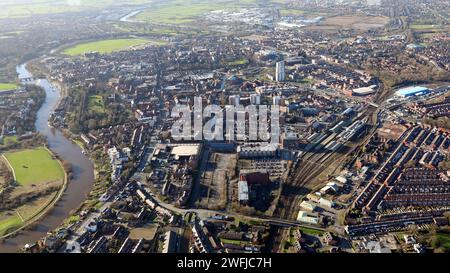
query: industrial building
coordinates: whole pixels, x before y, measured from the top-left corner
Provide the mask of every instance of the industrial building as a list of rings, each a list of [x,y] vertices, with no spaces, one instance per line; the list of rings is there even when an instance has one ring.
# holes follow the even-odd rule
[[[176,251],[176,240],[177,234],[173,231],[167,231],[164,238],[165,238],[164,241],[163,249],[162,253],[175,253]]]
[[[309,224],[313,224],[315,225],[319,224],[319,217],[315,215],[309,214],[305,211],[299,211],[297,218],[297,221]]]
[[[425,87],[415,86],[414,87],[410,87],[401,89],[396,92],[396,95],[403,97],[409,97],[419,95],[428,94],[430,91],[430,89]]]
[[[372,85],[368,87],[364,87],[353,89],[352,94],[354,96],[366,96],[371,95],[375,93],[376,93],[376,89],[377,85]]]
[[[279,148],[279,145],[275,143],[245,143],[245,144],[238,146],[237,151],[239,155],[240,158],[264,158],[275,157]]]

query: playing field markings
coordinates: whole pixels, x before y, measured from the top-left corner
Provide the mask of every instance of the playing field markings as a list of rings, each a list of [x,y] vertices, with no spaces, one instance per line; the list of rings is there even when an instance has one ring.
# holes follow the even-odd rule
[[[18,215],[22,222],[23,224],[25,222],[24,218],[22,216],[19,211],[16,211],[17,215]]]

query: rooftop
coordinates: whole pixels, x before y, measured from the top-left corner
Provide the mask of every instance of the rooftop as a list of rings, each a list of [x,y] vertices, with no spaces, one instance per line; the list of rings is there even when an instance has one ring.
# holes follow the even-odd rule
[[[171,154],[173,155],[181,157],[193,156],[198,155],[200,148],[200,146],[198,145],[185,145],[181,146],[177,146],[173,147]]]
[[[410,87],[401,89],[396,92],[397,95],[404,96],[413,95],[419,93],[428,91],[429,89],[425,87],[417,86],[413,86],[415,87]]]

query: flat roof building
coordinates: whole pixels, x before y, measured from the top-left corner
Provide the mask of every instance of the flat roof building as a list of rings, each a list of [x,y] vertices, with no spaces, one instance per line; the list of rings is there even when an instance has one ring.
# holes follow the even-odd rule
[[[179,145],[181,146],[177,146],[173,147],[172,152],[173,155],[180,157],[185,157],[194,156],[198,155],[200,150],[200,146],[198,145]]]
[[[244,203],[248,202],[249,200],[249,190],[247,181],[244,181],[242,180],[238,182],[238,196],[239,202]]]
[[[403,97],[407,97],[419,95],[426,94],[430,92],[430,89],[425,87],[418,86],[414,86],[414,87],[403,88],[397,91],[396,94],[397,95]]]
[[[311,212],[315,210],[317,206],[312,203],[307,201],[303,201],[300,205],[301,208],[308,211],[312,211]]]
[[[315,216],[307,215],[309,214],[305,211],[299,211],[297,218],[297,221],[310,224],[315,224],[316,226],[319,222],[319,217]]]
[[[354,96],[367,96],[376,93],[376,85],[371,85],[373,86],[365,87],[364,87],[353,89],[352,94]]]

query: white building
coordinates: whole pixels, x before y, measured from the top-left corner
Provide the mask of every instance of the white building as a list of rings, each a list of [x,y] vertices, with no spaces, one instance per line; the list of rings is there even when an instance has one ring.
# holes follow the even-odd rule
[[[238,107],[240,104],[240,96],[236,95],[233,95],[229,97],[229,105],[234,105],[232,106]]]
[[[238,146],[237,151],[238,154],[240,158],[256,158],[271,157],[275,157],[279,148],[279,144],[273,143],[267,143],[263,142],[261,143],[248,143]]]
[[[247,181],[239,181],[238,184],[238,196],[239,202],[243,203],[247,203],[249,200],[249,192],[248,185]]]
[[[283,61],[276,63],[276,81],[281,82],[285,80],[285,62]]]
[[[281,96],[274,96],[273,99],[273,105],[280,105],[281,103]]]
[[[319,200],[319,204],[323,206],[330,207],[328,208],[333,208],[335,205],[333,201],[323,198],[320,198]]]
[[[252,94],[250,97],[250,103],[253,105],[260,105],[261,103],[261,96],[258,94]]]
[[[315,216],[307,215],[309,214],[305,211],[299,211],[297,219],[297,221],[310,224],[316,224],[316,226],[319,222],[319,217],[314,215]]]
[[[307,201],[303,201],[300,205],[301,208],[307,211],[311,211],[311,212],[315,210],[317,206],[312,203]]]

